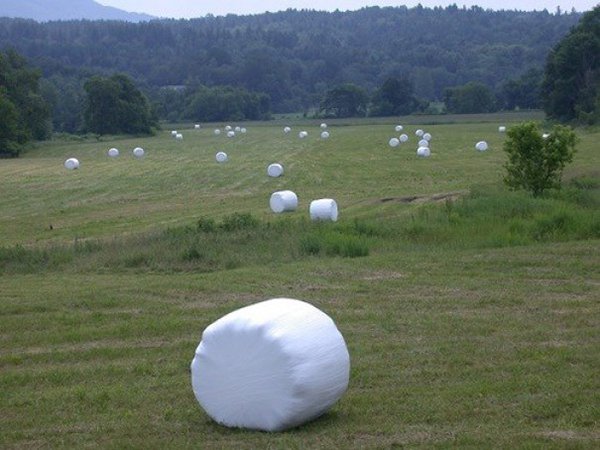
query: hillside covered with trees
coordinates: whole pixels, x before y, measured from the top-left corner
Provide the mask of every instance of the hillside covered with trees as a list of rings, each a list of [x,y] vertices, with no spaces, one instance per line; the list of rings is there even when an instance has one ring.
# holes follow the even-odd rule
[[[138,23],[111,21],[68,21],[41,23],[20,19],[0,19],[0,48],[13,48],[42,70],[44,78],[42,91],[54,100],[54,129],[73,131],[82,118],[72,113],[83,97],[85,81],[93,75],[127,74],[149,96],[161,119],[177,120],[191,118],[194,112],[207,98],[197,98],[193,106],[189,97],[229,86],[255,96],[258,107],[251,108],[263,116],[267,97],[271,112],[305,111],[320,105],[326,93],[341,85],[357,87],[370,95],[379,95],[394,82],[408,87],[407,95],[412,105],[425,105],[429,102],[462,98],[464,93],[459,87],[473,91],[473,85],[490,90],[496,108],[540,107],[539,90],[544,64],[550,49],[578,23],[581,14],[551,14],[547,12],[491,11],[477,7],[461,8],[454,5],[446,8],[371,7],[352,12],[287,11],[249,16],[208,17],[191,20],[160,20]],[[382,113],[404,111],[382,103],[375,108]]]

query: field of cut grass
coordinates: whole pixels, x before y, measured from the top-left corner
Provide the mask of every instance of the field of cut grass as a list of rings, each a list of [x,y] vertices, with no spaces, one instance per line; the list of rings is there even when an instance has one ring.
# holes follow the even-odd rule
[[[0,161],[0,448],[401,448],[593,448],[599,444],[600,398],[600,163],[598,130],[579,130],[578,154],[566,171],[564,189],[539,199],[502,188],[503,138],[496,128],[524,119],[519,115],[405,119],[411,142],[393,150],[388,146],[395,120],[330,122],[330,140],[319,140],[318,121],[293,122],[290,136],[282,134],[283,123],[247,124],[248,134],[231,139],[211,133],[217,125],[182,126],[183,142],[174,141],[168,128],[155,137],[50,142],[37,145],[18,159]],[[298,298],[314,304],[333,318],[347,342],[352,363],[349,391],[329,413],[313,422],[281,434],[227,429],[212,422],[198,406],[191,389],[189,366],[204,327],[236,308],[274,297]],[[312,224],[308,219],[308,201],[324,196],[337,199],[341,218],[336,224]],[[292,188],[301,200],[298,212],[272,215],[267,204],[271,191]],[[421,127],[433,135],[430,159],[416,159],[414,130]],[[282,162],[286,174],[278,180],[266,177],[266,167],[270,162]],[[67,172],[62,165],[67,156],[80,159],[81,169]],[[137,161],[130,153],[136,145],[146,149],[146,158]],[[481,154],[473,148],[478,140],[487,140],[491,150]],[[228,152],[229,161],[219,166],[213,156],[220,150]],[[105,155],[110,146],[120,148],[121,156],[113,161]],[[310,134],[304,141],[296,136],[302,128]]]

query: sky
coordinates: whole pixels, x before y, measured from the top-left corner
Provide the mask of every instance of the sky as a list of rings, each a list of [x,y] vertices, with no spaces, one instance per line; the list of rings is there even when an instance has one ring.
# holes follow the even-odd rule
[[[497,10],[504,9],[511,10],[516,9],[529,11],[546,9],[551,12],[555,12],[558,5],[565,12],[571,11],[572,7],[579,12],[590,10],[598,4],[598,0],[482,0],[474,1],[414,0],[401,1],[377,0],[373,1],[363,0],[271,0],[251,2],[240,0],[95,0],[100,4],[116,7],[127,11],[145,13],[160,17],[179,18],[187,18],[202,17],[208,14],[217,16],[231,13],[239,15],[258,14],[267,11],[274,12],[290,8],[297,9],[311,9],[331,11],[338,9],[342,11],[359,9],[365,6],[396,6],[405,5],[410,8],[420,3],[423,7],[445,6],[456,3],[460,7],[478,5],[485,9],[492,9]]]

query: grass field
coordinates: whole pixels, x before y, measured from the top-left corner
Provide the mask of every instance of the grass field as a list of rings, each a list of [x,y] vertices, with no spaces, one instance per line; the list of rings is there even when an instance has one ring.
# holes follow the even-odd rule
[[[401,448],[595,448],[600,443],[600,177],[599,130],[579,130],[578,154],[565,173],[565,189],[537,199],[502,188],[503,138],[496,128],[528,118],[523,115],[416,117],[403,120],[411,142],[392,150],[386,142],[396,134],[392,120],[330,122],[330,140],[319,140],[318,121],[293,121],[291,135],[282,134],[283,122],[245,124],[249,133],[231,139],[211,133],[217,125],[183,126],[184,141],[176,142],[167,128],[155,137],[50,142],[37,145],[17,160],[0,160],[0,448]],[[228,429],[215,424],[202,412],[191,391],[189,366],[204,327],[237,307],[280,296],[302,299],[314,304],[332,317],[347,341],[352,365],[349,391],[327,415],[300,428],[277,434]],[[341,211],[336,224],[313,224],[307,219],[310,199],[335,197]],[[267,204],[271,192],[282,189],[295,190],[301,203],[297,212],[272,215]],[[433,134],[431,158],[417,159],[414,131],[420,127]],[[282,162],[286,174],[278,180],[266,177],[266,167],[270,162]],[[67,172],[61,164],[70,156],[81,160],[81,169]],[[229,162],[218,165],[213,157],[219,149],[228,152]],[[147,157],[136,161],[130,152],[136,145],[145,148]],[[475,152],[474,144],[483,139],[491,145],[489,152]],[[121,157],[111,160],[105,153],[113,145],[121,150]],[[303,128],[310,134],[302,141],[296,135]]]

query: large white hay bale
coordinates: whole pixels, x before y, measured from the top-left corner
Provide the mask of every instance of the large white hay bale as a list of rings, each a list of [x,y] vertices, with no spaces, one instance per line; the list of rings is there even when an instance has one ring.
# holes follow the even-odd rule
[[[228,125],[226,126],[225,127],[225,131],[231,131],[232,129],[233,128],[229,125]]]
[[[328,128],[326,127],[328,127],[326,123],[321,123],[320,126],[321,129],[324,130]]]
[[[429,141],[425,139],[421,139],[418,143],[418,146],[421,147],[429,147]]]
[[[201,127],[201,125],[199,124],[195,124],[194,127],[194,129],[200,129]]]
[[[178,131],[176,130],[172,130],[171,133],[171,134],[174,138],[178,133]]]
[[[284,171],[284,169],[282,165],[278,163],[273,163],[268,166],[267,171],[268,176],[273,177],[279,177],[283,175]]]
[[[481,152],[485,151],[488,149],[488,145],[486,141],[478,141],[475,146],[476,150],[480,151]]]
[[[218,136],[219,135],[221,134],[221,130],[219,129],[215,129],[214,132],[214,134]]]
[[[401,125],[396,125],[395,127],[395,131],[398,132],[404,131],[403,130],[403,126]]]
[[[298,204],[298,200],[297,195],[292,191],[286,190],[274,192],[271,196],[269,202],[271,210],[275,213],[280,213],[288,211],[296,211]]]
[[[332,199],[328,198],[313,200],[310,204],[309,208],[309,212],[311,220],[316,221],[320,220],[327,221],[337,221],[338,217],[338,207],[336,202]]]
[[[308,136],[308,132],[306,131],[300,131],[298,136],[299,136],[300,139],[303,139],[307,137]]]
[[[227,132],[227,136],[228,138],[232,138],[235,137],[235,132],[231,130]]]
[[[110,148],[108,151],[108,156],[112,158],[118,157],[120,153],[118,149],[116,148]]]
[[[390,147],[396,147],[400,144],[400,140],[397,138],[394,137],[390,139],[388,143]]]
[[[64,167],[68,170],[75,170],[79,168],[80,164],[78,159],[74,158],[68,158],[64,163]]]
[[[175,135],[176,140],[183,140],[183,135],[181,133],[177,133],[176,137]]]
[[[422,157],[429,157],[431,153],[429,148],[421,146],[417,150],[417,156]]]
[[[319,309],[303,301],[284,298],[277,298],[238,309],[220,318],[205,329],[191,364],[191,380],[194,394],[200,405],[213,420],[225,426],[270,431],[281,431],[298,426],[324,414],[340,399],[347,389],[350,369],[350,357],[343,337],[330,317]]]
[[[429,133],[424,133],[422,137],[423,137],[424,140],[430,141],[432,139],[432,135]]]
[[[500,126],[499,125],[498,130],[501,133],[505,133],[506,131],[506,127],[504,126]]]
[[[399,141],[402,143],[404,143],[408,141],[409,139],[408,135],[406,134],[401,134],[399,137]]]
[[[247,129],[244,127],[242,127],[240,131],[241,131],[242,134],[246,134],[247,133]]]
[[[324,131],[320,133],[322,134],[320,135],[322,139],[328,139],[330,135],[328,131]]]
[[[226,162],[228,159],[228,155],[224,152],[220,151],[216,153],[215,157],[217,162],[222,163]]]
[[[550,135],[549,133],[543,133],[542,137],[543,139],[547,139]]]
[[[291,132],[291,128],[289,126],[285,126],[283,130],[285,134],[289,134]]]
[[[424,132],[422,129],[417,129],[415,133],[416,136],[421,137],[423,136]]]
[[[234,129],[235,132],[238,133],[236,132],[241,132],[241,128],[240,126],[236,126]]]
[[[133,155],[137,158],[141,158],[143,157],[145,153],[144,149],[140,147],[137,147],[133,149]]]

